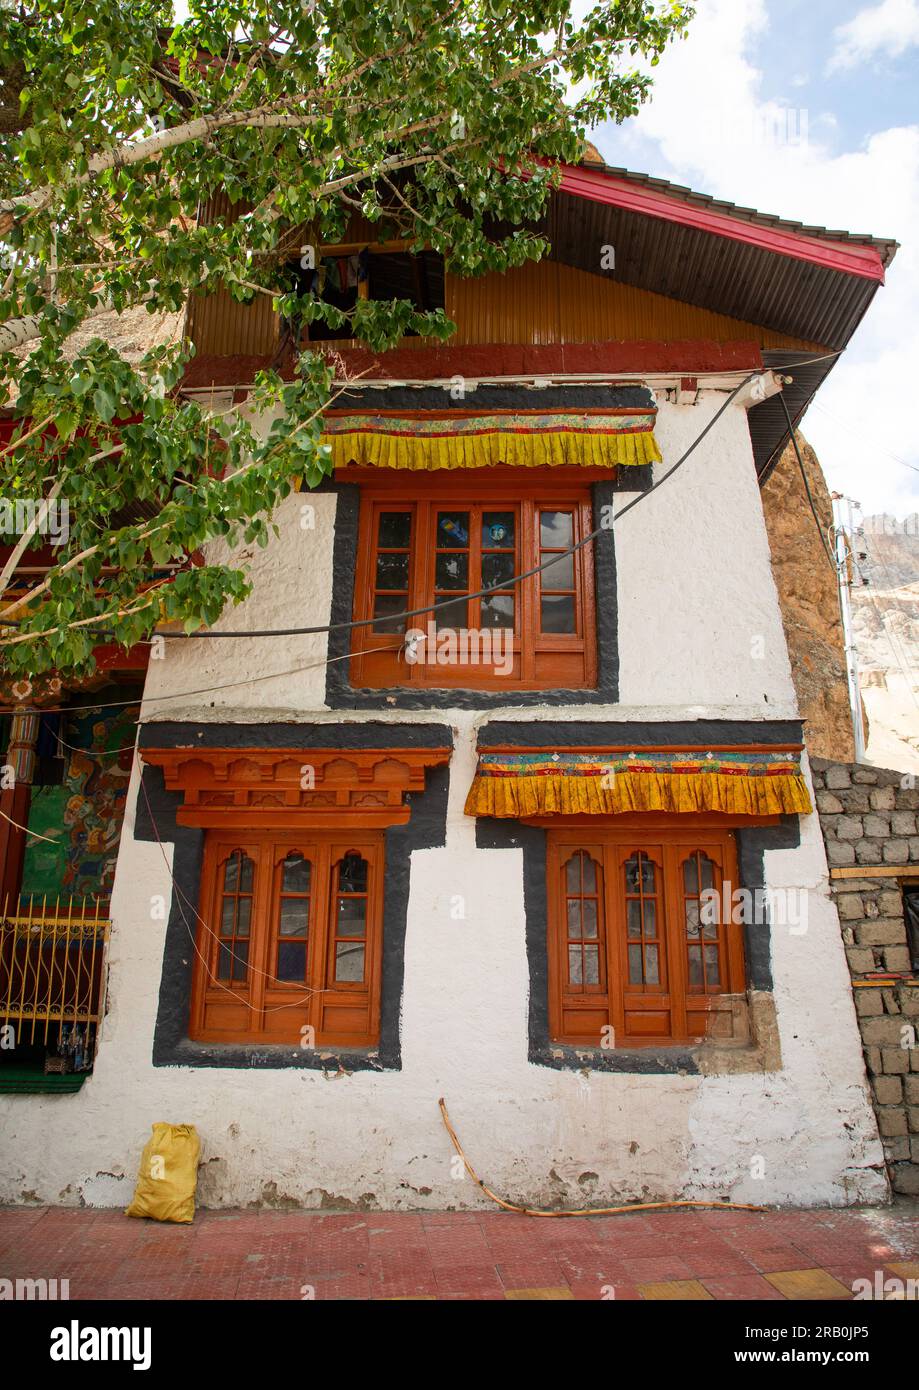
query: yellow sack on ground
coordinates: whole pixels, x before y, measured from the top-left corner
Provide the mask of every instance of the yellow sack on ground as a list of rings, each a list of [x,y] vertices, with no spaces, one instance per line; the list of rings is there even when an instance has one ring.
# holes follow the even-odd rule
[[[191,1223],[194,1217],[198,1162],[200,1153],[200,1142],[195,1126],[157,1123],[152,1126],[152,1136],[143,1150],[139,1175],[133,1199],[125,1215],[181,1223]]]

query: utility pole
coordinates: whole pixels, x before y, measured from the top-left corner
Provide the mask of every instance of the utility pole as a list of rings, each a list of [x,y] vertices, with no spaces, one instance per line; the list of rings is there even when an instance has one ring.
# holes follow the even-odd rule
[[[834,535],[838,591],[843,627],[850,709],[852,718],[856,763],[865,762],[863,713],[858,671],[858,659],[853,630],[850,593],[853,574],[860,573],[854,541],[861,528],[856,526],[853,511],[860,510],[860,503],[833,491],[832,498],[834,521]],[[848,569],[851,557],[852,572]]]

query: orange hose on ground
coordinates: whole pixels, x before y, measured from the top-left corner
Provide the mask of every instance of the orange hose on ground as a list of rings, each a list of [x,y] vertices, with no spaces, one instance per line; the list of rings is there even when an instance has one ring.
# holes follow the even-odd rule
[[[491,1190],[479,1177],[466,1155],[449,1118],[444,1098],[440,1098],[438,1102],[444,1124],[455,1148],[470,1176],[487,1197],[503,1209],[514,1213],[537,1217],[568,1217],[608,1215],[650,1210],[686,1207],[725,1210],[766,1211],[765,1206],[722,1202],[683,1200],[624,1205],[611,1207],[558,1210],[546,1210],[536,1209],[507,1202]]]

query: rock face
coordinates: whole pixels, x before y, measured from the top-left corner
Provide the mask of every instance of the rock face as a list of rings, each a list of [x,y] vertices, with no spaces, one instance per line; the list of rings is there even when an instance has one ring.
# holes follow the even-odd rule
[[[835,572],[823,551],[793,448],[789,443],[762,490],[763,507],[797,697],[805,725],[806,744],[811,755],[846,762],[854,761],[855,754],[848,695],[843,632]],[[832,505],[821,467],[812,448],[799,436],[803,460],[815,506],[825,529],[833,524]]]

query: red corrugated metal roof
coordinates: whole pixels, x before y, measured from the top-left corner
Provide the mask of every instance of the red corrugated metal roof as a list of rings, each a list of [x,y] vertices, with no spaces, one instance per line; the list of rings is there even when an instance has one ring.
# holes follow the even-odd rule
[[[675,196],[673,191],[660,192],[647,183],[621,171],[594,167],[564,165],[561,169],[561,188],[576,196],[745,243],[763,250],[884,283],[884,268],[897,247],[895,243],[856,239],[845,234],[816,229],[807,232],[793,224],[770,218],[695,194],[688,198]],[[881,246],[891,248],[886,263],[881,254]]]

